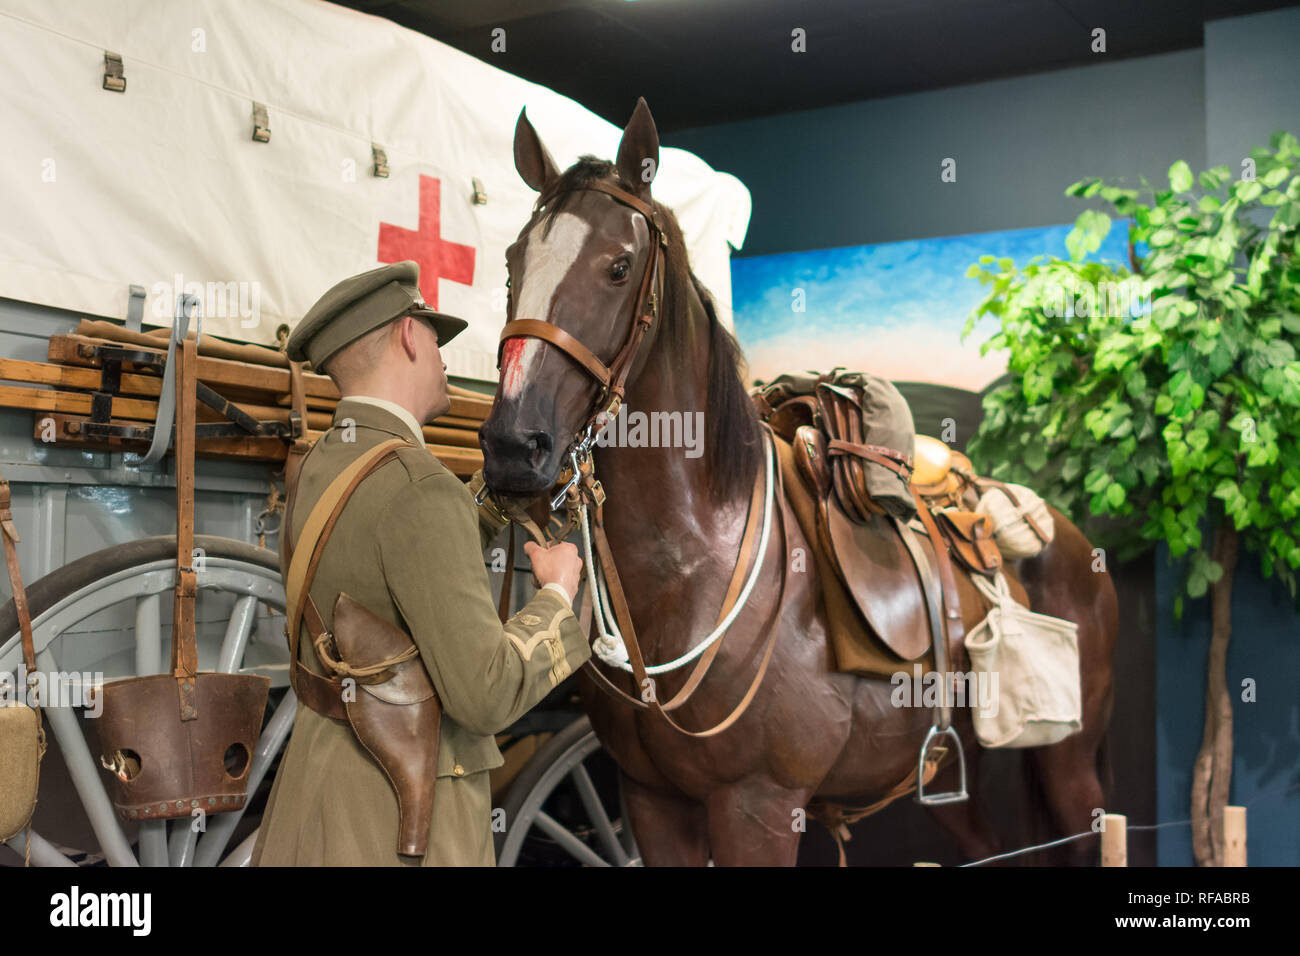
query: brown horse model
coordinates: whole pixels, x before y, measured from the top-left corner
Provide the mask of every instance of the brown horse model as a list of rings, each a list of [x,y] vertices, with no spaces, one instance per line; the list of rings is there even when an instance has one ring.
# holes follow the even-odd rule
[[[646,663],[672,661],[694,648],[718,623],[748,524],[751,497],[767,455],[764,432],[738,372],[739,347],[716,317],[709,295],[690,271],[681,231],[670,211],[651,199],[650,184],[659,156],[657,131],[643,100],[625,129],[615,164],[584,157],[562,174],[522,113],[516,130],[515,161],[522,178],[541,194],[534,214],[506,253],[512,290],[497,400],[481,432],[487,486],[501,498],[533,500],[553,489],[574,445],[613,391],[622,391],[624,410],[704,415],[702,447],[600,447],[595,455],[607,499],[602,525]],[[816,798],[861,803],[887,795],[917,767],[918,751],[933,720],[928,708],[892,706],[890,682],[836,673],[814,567],[792,570],[790,555],[810,549],[784,497],[778,498],[759,576],[696,693],[671,715],[687,729],[711,728],[732,713],[755,680],[773,632],[769,666],[748,709],[725,731],[706,738],[685,736],[655,714],[605,694],[584,668],[580,687],[594,729],[620,768],[628,815],[646,864],[657,865],[795,864],[804,808]],[[1077,622],[1082,682],[1082,732],[1031,752],[1053,823],[1061,834],[1086,831],[1105,802],[1096,769],[1111,710],[1117,603],[1108,574],[1093,572],[1093,547],[1073,524],[1053,509],[1056,538],[1038,557],[1019,562],[1014,570],[1036,611]],[[929,808],[970,859],[1001,850],[972,789],[970,801]],[[955,716],[973,784],[980,750],[966,709]],[[657,699],[668,700],[682,689],[690,667],[657,676]],[[592,661],[625,692],[638,696],[631,676]],[[984,613],[968,584],[963,583],[968,629]],[[950,789],[955,777],[949,764],[928,789]],[[1097,852],[1087,844],[1079,863]]]

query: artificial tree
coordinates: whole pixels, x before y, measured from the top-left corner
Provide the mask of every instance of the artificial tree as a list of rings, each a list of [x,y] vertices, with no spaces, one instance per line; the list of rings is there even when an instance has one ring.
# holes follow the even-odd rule
[[[1083,211],[1066,241],[1069,258],[1037,257],[1021,270],[1010,260],[985,256],[967,272],[991,287],[966,324],[967,335],[982,316],[993,316],[1002,325],[981,350],[1007,350],[1010,380],[984,398],[985,418],[970,446],[976,465],[995,478],[1031,485],[1123,559],[1162,540],[1179,567],[1182,585],[1173,610],[1181,618],[1184,596],[1210,595],[1212,628],[1208,657],[1204,733],[1192,778],[1193,848],[1198,864],[1219,866],[1223,858],[1223,809],[1228,800],[1232,757],[1232,703],[1226,680],[1233,575],[1241,546],[1259,556],[1263,575],[1280,577],[1295,598],[1300,549],[1300,261],[1296,253],[1300,206],[1300,149],[1295,136],[1278,132],[1234,169],[1218,165],[1194,178],[1186,161],[1169,168],[1169,189],[1155,189],[1142,179],[1139,190],[1088,178],[1069,187],[1067,195],[1098,199],[1129,224],[1129,265],[1089,260],[1111,229],[1112,216],[1095,208]]]

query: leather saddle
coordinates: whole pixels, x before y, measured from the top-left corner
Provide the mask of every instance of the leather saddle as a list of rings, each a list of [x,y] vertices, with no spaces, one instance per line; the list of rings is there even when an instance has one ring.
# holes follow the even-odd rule
[[[898,392],[888,382],[868,376],[838,374],[839,370],[825,375],[784,376],[753,394],[756,407],[776,433],[792,443],[796,468],[817,503],[817,537],[862,617],[879,640],[905,662],[918,660],[934,647],[937,667],[962,645],[964,634],[953,563],[968,572],[993,576],[1002,565],[988,517],[973,511],[973,473],[968,459],[936,439],[907,433],[913,428],[909,411],[904,426],[888,436],[906,449],[879,443],[881,431],[870,415],[891,409],[888,397],[865,395],[869,390]]]

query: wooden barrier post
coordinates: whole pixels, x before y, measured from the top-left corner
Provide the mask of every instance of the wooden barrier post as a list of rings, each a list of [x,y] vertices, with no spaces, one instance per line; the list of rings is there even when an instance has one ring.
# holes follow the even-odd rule
[[[1225,806],[1224,811],[1224,849],[1223,866],[1228,867],[1247,867],[1246,828],[1246,808],[1241,806]]]
[[[1103,823],[1101,845],[1101,866],[1106,867],[1127,867],[1126,815],[1108,813],[1103,816]]]

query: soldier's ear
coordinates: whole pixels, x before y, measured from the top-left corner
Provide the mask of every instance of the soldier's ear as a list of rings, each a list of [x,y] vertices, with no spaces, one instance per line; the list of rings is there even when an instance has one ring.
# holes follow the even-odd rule
[[[526,115],[526,107],[519,114],[516,126],[514,141],[514,156],[516,168],[522,178],[531,188],[540,193],[560,175],[555,164]]]
[[[623,134],[617,154],[617,166],[620,177],[638,197],[649,202],[651,183],[657,174],[659,159],[659,140],[655,124],[644,98],[639,98],[633,114]]]

